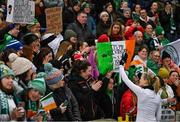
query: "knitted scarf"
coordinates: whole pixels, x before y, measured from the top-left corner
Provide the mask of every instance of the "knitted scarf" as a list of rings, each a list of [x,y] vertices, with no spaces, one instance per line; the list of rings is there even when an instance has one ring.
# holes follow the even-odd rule
[[[123,39],[121,35],[119,34],[112,34],[110,37],[110,41],[122,41]]]
[[[27,117],[30,118],[34,116],[34,114],[35,116],[38,110],[37,106],[37,102],[36,102],[29,100],[28,100],[27,113]]]
[[[168,98],[168,94],[166,90],[166,87],[164,85],[162,88],[161,98],[164,99]]]
[[[0,113],[1,115],[4,114],[9,114],[9,108],[8,103],[7,96],[4,92],[0,90],[0,104],[1,108],[0,112],[2,113]]]

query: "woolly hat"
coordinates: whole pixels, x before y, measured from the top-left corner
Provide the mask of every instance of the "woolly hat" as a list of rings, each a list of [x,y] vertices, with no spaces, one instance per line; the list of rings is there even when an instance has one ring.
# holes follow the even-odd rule
[[[134,20],[130,19],[124,24],[127,26],[131,26],[133,24]]]
[[[44,78],[35,78],[35,79],[29,82],[28,84],[28,88],[32,88],[37,90],[44,96],[46,91],[46,87]]]
[[[72,37],[77,37],[77,33],[72,30],[66,30],[64,34],[64,40],[68,40]]]
[[[163,51],[162,56],[162,60],[164,60],[166,58],[171,58],[171,56],[165,51]]]
[[[158,77],[159,76],[164,79],[164,78],[168,78],[169,76],[169,71],[165,68],[160,68],[158,73]]]
[[[33,67],[33,66],[32,62],[27,59],[22,57],[17,57],[19,56],[14,53],[11,53],[8,58],[9,58],[9,61],[12,62],[11,65],[12,69],[14,72],[16,76],[24,73]]]
[[[163,26],[158,26],[155,28],[155,32],[157,36],[160,35],[164,35],[165,33],[163,28],[161,27]]]
[[[91,8],[91,5],[89,3],[85,2],[84,1],[81,5],[81,9],[83,10],[85,8]]]
[[[82,60],[80,61],[84,60],[84,59],[81,53],[75,53],[73,56],[74,60]]]
[[[31,44],[38,39],[39,39],[38,36],[32,33],[30,33],[26,34],[23,38],[23,41],[25,45],[30,45]]]
[[[44,65],[44,69],[46,74],[47,74],[46,81],[47,85],[52,85],[57,83],[64,78],[64,76],[61,70],[59,70],[53,67],[51,63],[48,63]]]
[[[109,16],[109,15],[106,11],[102,11],[100,14],[100,19],[102,19],[102,16],[105,15]]]
[[[39,23],[37,19],[35,18],[32,23],[27,25],[27,28],[30,28],[38,23]]]
[[[9,41],[8,44],[7,44],[5,49],[13,49],[17,51],[21,50],[23,48],[23,44],[19,41],[14,39],[14,40]]]
[[[2,79],[4,77],[9,76],[13,76],[14,78],[14,73],[13,72],[10,68],[3,64],[0,64],[0,79]]]
[[[108,38],[107,34],[102,34],[98,39],[97,43],[98,41],[98,43],[101,42],[109,42],[109,36]]]

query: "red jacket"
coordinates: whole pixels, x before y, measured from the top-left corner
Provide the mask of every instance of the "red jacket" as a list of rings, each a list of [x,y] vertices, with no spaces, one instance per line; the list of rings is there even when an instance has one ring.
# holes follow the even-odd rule
[[[134,93],[129,89],[123,94],[120,104],[120,115],[123,119],[124,121],[125,117],[126,112],[127,113],[131,116],[135,116],[137,112],[137,99]]]

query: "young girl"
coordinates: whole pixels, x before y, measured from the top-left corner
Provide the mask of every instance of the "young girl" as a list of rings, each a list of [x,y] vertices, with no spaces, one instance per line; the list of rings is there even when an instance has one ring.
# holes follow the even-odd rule
[[[25,103],[26,116],[28,121],[42,120],[43,119],[43,115],[38,114],[38,112],[41,108],[40,101],[39,101],[41,97],[45,95],[46,87],[44,78],[35,78],[35,79],[29,82],[28,85],[28,89],[25,91],[21,92],[20,96],[21,98]]]
[[[14,75],[13,71],[6,66],[7,65],[1,64],[0,67],[0,121],[8,121],[15,120],[15,121],[20,119],[21,117],[21,121],[23,120],[25,113],[24,109],[16,106],[18,104],[18,100],[15,94],[14,95],[14,90],[13,79]]]
[[[108,35],[110,37],[110,41],[122,41],[124,37],[123,36],[123,31],[121,23],[118,22],[114,22],[111,26],[109,30]]]
[[[100,36],[100,35],[105,34],[107,34],[111,24],[110,20],[109,15],[106,11],[103,11],[101,12],[99,18],[100,16],[100,20],[97,25],[97,38],[101,37]]]

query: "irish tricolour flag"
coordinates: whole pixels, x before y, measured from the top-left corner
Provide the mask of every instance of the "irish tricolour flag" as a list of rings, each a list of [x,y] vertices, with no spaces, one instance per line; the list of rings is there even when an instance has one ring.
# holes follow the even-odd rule
[[[50,93],[41,99],[40,101],[44,110],[47,111],[49,111],[53,109],[57,108],[57,106],[52,95],[52,92]]]
[[[112,71],[118,72],[120,60],[121,60],[122,53],[125,49],[127,51],[128,57],[127,61],[125,65],[125,69],[128,69],[129,66],[134,53],[135,41],[136,40],[126,40],[122,41],[106,42],[96,43],[97,52],[98,62],[98,67],[99,71],[101,74],[105,74],[109,71],[114,70]]]

